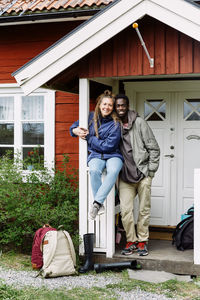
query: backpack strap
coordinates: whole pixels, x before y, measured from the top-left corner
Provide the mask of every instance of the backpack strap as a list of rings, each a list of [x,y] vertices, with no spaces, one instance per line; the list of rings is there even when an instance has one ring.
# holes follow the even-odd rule
[[[75,267],[76,265],[76,256],[74,247],[71,237],[67,231],[63,230],[63,232],[68,240],[69,244],[72,257],[73,262]]]

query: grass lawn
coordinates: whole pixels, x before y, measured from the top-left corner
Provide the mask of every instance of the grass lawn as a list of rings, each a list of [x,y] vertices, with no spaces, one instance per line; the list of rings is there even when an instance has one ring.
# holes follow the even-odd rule
[[[121,281],[117,284],[110,284],[103,288],[94,287],[89,289],[83,287],[79,287],[68,290],[63,288],[58,290],[51,290],[28,287],[21,290],[5,285],[3,281],[0,277],[0,300],[56,300],[64,300],[83,299],[88,300],[97,299],[117,299],[117,291],[120,290],[124,292],[130,292],[138,287],[142,290],[153,293],[165,295],[166,297],[184,300],[200,300],[200,278],[196,278],[191,282],[187,283],[174,280],[170,280],[159,284],[151,284],[146,282],[129,279],[127,270],[120,272],[106,272],[101,274],[105,276],[105,281],[107,276],[117,276]],[[11,268],[15,270],[19,270],[30,271],[31,269],[30,256],[21,254],[17,254],[13,252],[0,254],[0,267],[7,268]],[[89,272],[95,276],[96,276],[96,272]]]

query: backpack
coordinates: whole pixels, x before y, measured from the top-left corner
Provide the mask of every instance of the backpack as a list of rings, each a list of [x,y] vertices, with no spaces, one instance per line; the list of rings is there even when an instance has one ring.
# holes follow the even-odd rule
[[[61,225],[57,230],[48,230],[44,236],[41,245],[42,255],[43,261],[43,265],[36,277],[40,275],[45,278],[72,275],[76,273],[75,267],[76,265],[76,257],[74,248],[73,243],[69,234],[67,231],[61,229]]]
[[[56,231],[56,229],[51,227],[49,224],[45,224],[44,226],[36,231],[34,236],[32,248],[32,253],[31,258],[32,268],[38,270],[36,269],[41,269],[41,268],[43,265],[43,259],[42,246],[42,242],[46,233],[49,231]]]
[[[172,238],[172,244],[176,244],[175,245],[178,250],[184,251],[186,249],[193,249],[194,247],[194,218],[193,213],[194,215],[194,209],[190,208],[187,212],[187,218],[185,218],[180,222],[177,225],[173,233]]]

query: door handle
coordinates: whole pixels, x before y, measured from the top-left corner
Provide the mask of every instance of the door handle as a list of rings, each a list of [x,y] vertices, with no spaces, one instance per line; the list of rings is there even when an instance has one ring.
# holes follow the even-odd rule
[[[168,155],[163,155],[166,157],[174,158],[174,155],[172,154]]]

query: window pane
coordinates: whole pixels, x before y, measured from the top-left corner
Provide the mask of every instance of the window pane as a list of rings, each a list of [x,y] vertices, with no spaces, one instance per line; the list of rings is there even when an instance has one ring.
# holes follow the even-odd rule
[[[192,109],[187,102],[184,102],[184,118],[187,118],[185,117],[189,115],[190,112],[191,114]]]
[[[166,115],[166,103],[164,102],[158,110],[158,111],[165,119]]]
[[[186,120],[187,121],[199,121],[200,119],[200,99],[186,99],[188,100],[184,101],[184,117]]]
[[[44,97],[42,96],[23,96],[22,99],[22,120],[43,120],[44,116]]]
[[[152,111],[152,108],[145,102],[144,105],[144,115],[145,119]]]
[[[12,147],[0,147],[0,157],[1,157],[6,154],[7,151],[11,152],[10,157],[12,160],[14,157],[14,148]]]
[[[23,158],[25,161],[24,168],[25,168],[31,171],[32,170],[38,170],[44,167],[44,148],[42,147],[30,147],[26,148],[23,148]]]
[[[13,120],[14,118],[14,98],[12,97],[0,97],[0,120]]]
[[[0,144],[14,144],[14,124],[7,124],[3,123],[5,124],[0,124]]]
[[[199,121],[200,120],[200,116],[195,112],[193,112],[187,119],[187,121]]]
[[[23,144],[26,145],[31,145],[35,144],[36,145],[43,145],[44,143],[44,123],[23,123],[22,128],[23,126]]]
[[[145,120],[152,121],[163,121],[166,117],[166,104],[162,99],[158,99],[154,100],[155,99],[149,100],[151,99],[147,100],[146,100],[144,104],[144,114]]]

